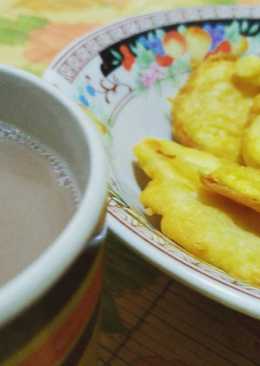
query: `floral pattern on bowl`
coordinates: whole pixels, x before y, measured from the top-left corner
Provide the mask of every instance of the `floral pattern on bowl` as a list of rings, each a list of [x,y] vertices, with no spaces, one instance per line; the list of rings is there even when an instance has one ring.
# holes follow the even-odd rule
[[[139,17],[130,18],[97,31],[78,40],[62,52],[50,66],[45,77],[81,106],[89,118],[95,122],[103,135],[111,170],[110,197],[108,211],[109,225],[114,232],[142,255],[171,275],[177,277],[199,291],[231,307],[253,316],[260,318],[260,290],[240,282],[221,271],[194,257],[160,233],[147,219],[138,198],[140,190],[140,179],[134,165],[132,149],[135,143],[147,135],[171,139],[171,131],[168,99],[176,94],[187,78],[193,65],[213,54],[228,53],[237,55],[260,54],[260,25],[257,18],[260,14],[260,7],[222,7],[187,9],[157,13]]]

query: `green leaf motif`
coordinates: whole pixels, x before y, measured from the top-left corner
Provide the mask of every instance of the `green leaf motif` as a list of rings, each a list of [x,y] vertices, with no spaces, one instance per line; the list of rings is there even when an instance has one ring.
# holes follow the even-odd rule
[[[116,60],[121,61],[122,59],[122,57],[120,53],[112,49],[111,52],[113,56],[114,56]]]
[[[142,47],[142,49],[140,53],[138,49],[138,51],[136,61],[139,67],[139,69],[146,69],[155,61],[155,57],[152,51],[146,49]]]
[[[120,61],[115,59],[115,60],[112,61],[112,65],[116,66],[120,64],[119,63]]]
[[[173,77],[174,76],[180,74],[186,73],[190,71],[191,70],[191,66],[190,62],[188,58],[184,56],[184,57],[177,59],[174,64],[170,67],[170,71]]]
[[[255,24],[250,28],[249,33],[249,35],[251,35],[258,32],[259,30],[259,24]]]
[[[147,50],[143,45],[142,43],[137,42],[136,45],[136,54],[138,54],[142,53],[142,52]]]
[[[242,32],[246,32],[248,29],[248,22],[245,20],[244,20],[241,25],[241,28]]]
[[[162,39],[163,39],[163,38],[165,34],[165,33],[162,29],[158,29],[158,31],[157,29],[155,33],[157,38]]]
[[[235,43],[239,41],[240,35],[239,23],[237,21],[233,21],[231,24],[225,27],[225,38],[231,42],[231,43]]]
[[[35,29],[43,27],[49,22],[46,19],[32,16],[20,16],[15,20],[5,17],[0,17],[0,43],[8,45],[22,44],[27,40],[29,33]]]
[[[137,53],[137,47],[133,45],[129,45],[129,47],[132,52],[132,53],[136,55]]]
[[[149,41],[153,41],[154,37],[154,34],[151,32],[149,32],[148,35],[148,39]]]
[[[257,36],[249,37],[248,40],[249,46],[247,51],[246,54],[255,54],[259,55],[260,53],[260,34],[255,35]]]
[[[187,30],[187,27],[183,25],[179,25],[177,28],[177,32],[181,34],[185,34]]]
[[[254,37],[255,40],[258,44],[259,46],[260,44],[260,33],[258,34]]]

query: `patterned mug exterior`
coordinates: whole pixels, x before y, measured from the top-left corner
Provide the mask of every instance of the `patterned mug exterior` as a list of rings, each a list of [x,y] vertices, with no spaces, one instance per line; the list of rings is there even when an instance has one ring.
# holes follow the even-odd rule
[[[98,231],[86,248],[62,277],[41,299],[0,330],[0,364],[4,366],[19,365],[24,366],[89,365],[94,366],[97,361],[97,341],[100,312],[104,251],[103,244],[104,234],[103,222],[99,224]]]
[[[25,129],[29,134],[39,138],[44,144],[50,141],[49,147],[65,158],[70,157],[67,161],[75,175],[82,193],[81,200],[76,212],[61,234],[45,251],[42,255],[15,277],[0,288],[0,366],[18,366],[97,365],[97,340],[100,316],[104,251],[105,253],[104,240],[106,233],[105,217],[107,196],[107,172],[105,155],[99,134],[78,107],[63,96],[53,87],[28,73],[5,66],[0,66],[0,98],[2,102],[1,118]]]

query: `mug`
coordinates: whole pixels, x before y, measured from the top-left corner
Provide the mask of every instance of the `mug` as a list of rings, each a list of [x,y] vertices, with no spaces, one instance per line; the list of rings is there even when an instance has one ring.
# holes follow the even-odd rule
[[[39,257],[20,273],[0,288],[0,366],[18,366],[88,365],[95,366],[97,361],[97,340],[101,300],[104,250],[104,239],[106,232],[105,220],[107,177],[106,158],[99,135],[92,124],[75,104],[62,95],[52,86],[30,74],[7,66],[0,66],[0,119],[16,126],[57,152],[69,165],[78,183],[82,196],[78,209],[58,238]]]

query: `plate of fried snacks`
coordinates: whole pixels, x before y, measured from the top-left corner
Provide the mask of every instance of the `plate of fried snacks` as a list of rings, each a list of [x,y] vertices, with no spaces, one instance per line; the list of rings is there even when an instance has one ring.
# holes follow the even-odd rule
[[[108,223],[111,230],[129,246],[168,274],[218,302],[256,318],[260,318],[260,22],[260,7],[212,7],[179,9],[129,18],[96,31],[77,40],[56,57],[44,77],[81,106],[88,120],[94,122],[102,135],[111,172],[108,209]]]

